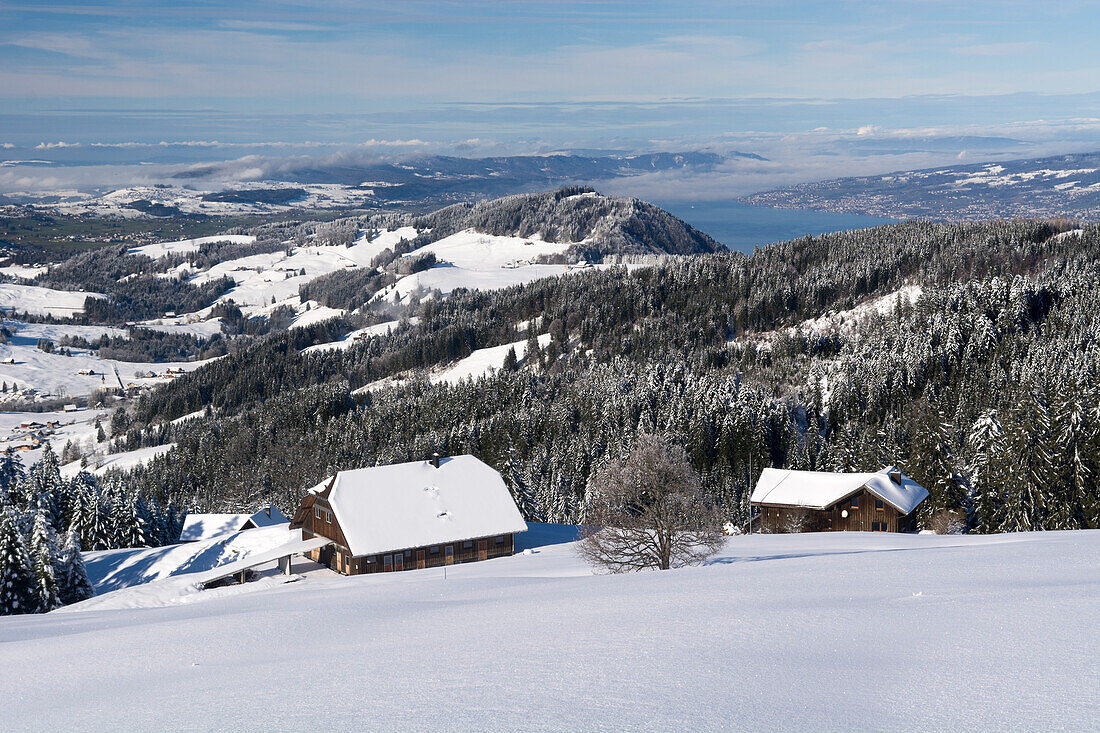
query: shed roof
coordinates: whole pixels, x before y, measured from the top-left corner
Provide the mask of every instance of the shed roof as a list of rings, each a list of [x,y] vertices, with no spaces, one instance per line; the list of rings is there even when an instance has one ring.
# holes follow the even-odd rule
[[[866,489],[904,514],[908,514],[929,496],[928,491],[893,466],[873,473],[840,473],[801,471],[767,468],[763,470],[751,497],[753,504],[791,506],[813,509],[825,509],[862,489]]]
[[[343,471],[311,490],[316,495],[324,492],[351,551],[354,556],[372,555],[394,550],[441,544],[489,536],[526,531],[527,526],[499,473],[472,455],[441,458],[437,469],[429,460]]]
[[[257,527],[264,527],[289,522],[288,518],[276,507],[270,505],[251,514],[233,514],[223,513],[201,514],[186,514],[180,538],[181,542],[199,541],[239,531],[250,521]]]

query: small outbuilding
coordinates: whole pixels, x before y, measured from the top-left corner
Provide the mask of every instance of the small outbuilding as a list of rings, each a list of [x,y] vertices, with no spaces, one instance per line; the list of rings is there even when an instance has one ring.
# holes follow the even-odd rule
[[[310,558],[346,575],[398,571],[479,561],[514,553],[514,535],[528,528],[500,474],[471,454],[449,457],[339,472],[309,491],[291,521],[291,528],[302,528],[304,538],[315,536],[331,539],[334,544],[312,551]]]
[[[179,542],[191,542],[205,540],[243,530],[271,526],[289,522],[288,518],[276,507],[269,505],[251,514],[186,514]]]
[[[751,497],[751,505],[760,509],[758,525],[764,532],[858,531],[905,532],[915,530],[913,512],[929,495],[927,490],[893,466],[873,473],[833,473],[764,468]]]

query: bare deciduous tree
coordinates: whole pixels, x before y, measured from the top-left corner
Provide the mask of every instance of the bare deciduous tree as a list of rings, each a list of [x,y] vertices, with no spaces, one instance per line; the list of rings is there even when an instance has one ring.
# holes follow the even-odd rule
[[[581,531],[580,554],[591,563],[614,572],[634,571],[651,568],[664,569],[699,563],[716,553],[723,543],[722,518],[714,504],[701,490],[699,479],[684,450],[657,436],[645,435],[639,437],[633,450],[627,458],[606,463],[593,477],[585,524]]]
[[[808,530],[807,529],[810,524],[811,515],[809,511],[804,509],[793,509],[787,511],[784,518],[781,531],[785,533],[801,533]]]

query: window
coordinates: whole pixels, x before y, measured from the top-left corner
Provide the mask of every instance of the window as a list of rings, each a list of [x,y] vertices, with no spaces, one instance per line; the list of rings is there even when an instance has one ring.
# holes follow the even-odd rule
[[[385,555],[384,558],[384,571],[391,571],[393,568],[393,555]]]
[[[449,558],[453,558],[454,553],[454,549],[453,545],[447,545],[446,548],[446,557]]]
[[[404,557],[407,558],[411,558],[411,550],[408,550],[404,551]]]
[[[438,546],[434,546],[430,547],[430,553],[434,555],[439,554],[439,550],[440,551]]]
[[[888,523],[884,521],[876,521],[872,523],[872,532],[888,532]]]
[[[473,542],[471,541],[465,541],[463,544],[463,549],[471,549],[473,546]]]
[[[315,507],[315,515],[316,519],[320,519],[319,520],[323,518],[322,509],[319,507]]]
[[[876,511],[884,511],[884,503],[882,500],[876,499],[875,502],[875,507]]]
[[[371,563],[375,562],[375,556],[368,556],[364,559],[367,563]]]
[[[859,500],[858,496],[852,496],[850,503],[850,508],[855,509],[859,509]]]
[[[501,536],[497,536],[494,540],[495,544],[499,545],[504,543],[504,537],[502,534]]]

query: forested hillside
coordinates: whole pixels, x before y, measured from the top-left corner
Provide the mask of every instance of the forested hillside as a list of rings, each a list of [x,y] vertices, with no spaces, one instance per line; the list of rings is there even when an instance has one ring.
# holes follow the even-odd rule
[[[553,242],[586,242],[574,255],[596,260],[607,254],[688,254],[718,252],[725,248],[708,236],[654,205],[635,199],[604,197],[587,187],[566,187],[550,193],[524,194],[470,204],[457,204],[427,215],[401,221],[427,232],[413,245],[426,244],[466,229],[502,236],[536,237]]]
[[[666,432],[686,447],[708,487],[734,521],[744,520],[748,493],[763,465],[834,470],[875,470],[888,463],[899,465],[933,493],[922,509],[925,524],[949,510],[976,531],[1100,526],[1096,471],[1100,469],[1100,302],[1100,226],[1063,234],[1045,221],[962,224],[910,223],[794,241],[758,250],[752,257],[731,252],[672,259],[657,266],[569,275],[491,293],[461,292],[419,305],[419,321],[347,349],[301,354],[301,348],[331,339],[342,327],[338,321],[280,334],[186,375],[142,400],[123,443],[127,449],[172,440],[179,446],[133,473],[133,488],[146,496],[212,510],[243,508],[266,498],[292,509],[303,491],[336,469],[471,451],[502,471],[530,520],[583,521],[587,482],[595,466],[628,450],[637,433]],[[490,376],[457,385],[429,384],[424,371],[484,348],[530,338],[537,333],[553,334],[545,350],[529,340],[527,359]],[[411,380],[399,387],[354,390],[394,375]],[[210,407],[209,416],[174,425],[169,420]],[[877,307],[847,311],[870,300]]]

